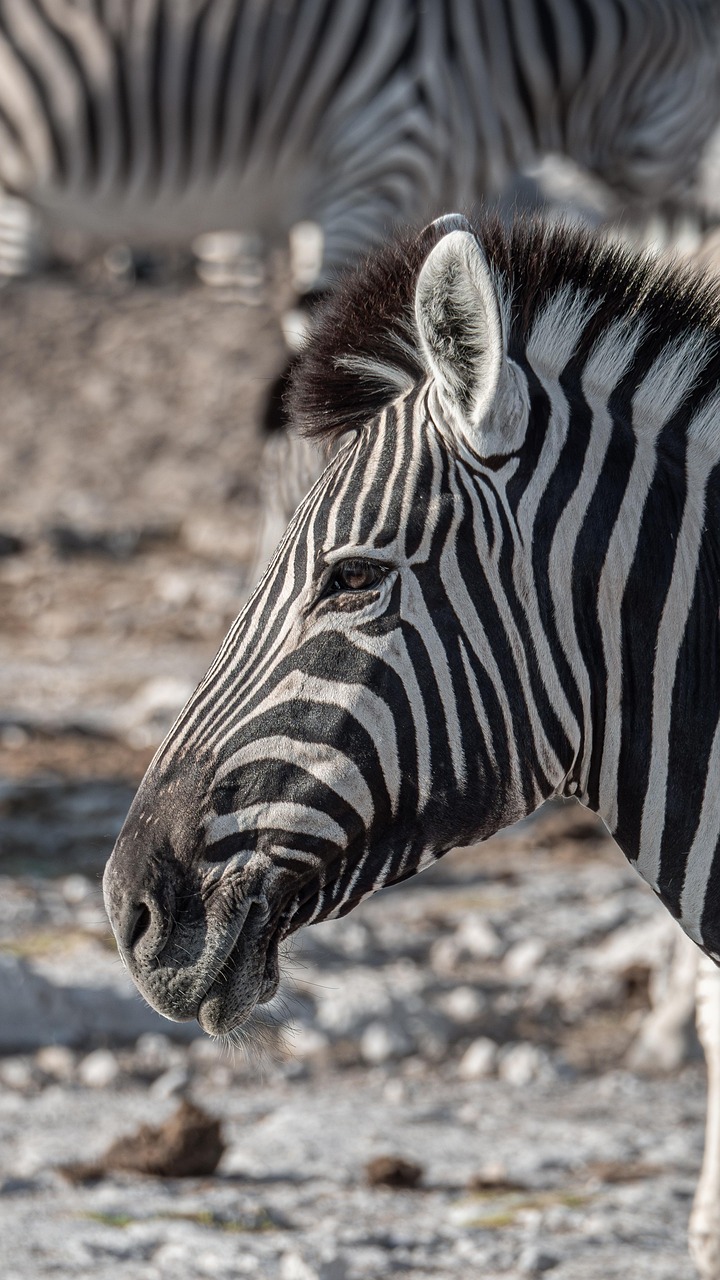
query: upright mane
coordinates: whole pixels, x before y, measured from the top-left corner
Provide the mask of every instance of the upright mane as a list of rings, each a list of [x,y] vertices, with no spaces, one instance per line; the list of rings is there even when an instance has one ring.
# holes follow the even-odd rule
[[[517,219],[509,228],[493,215],[475,222],[474,230],[495,276],[504,307],[508,352],[513,359],[521,359],[535,321],[562,289],[570,299],[582,293],[594,303],[579,327],[576,312],[566,307],[566,323],[578,328],[573,358],[584,359],[611,322],[620,319],[643,326],[642,361],[646,368],[665,351],[690,338],[707,344],[708,360],[695,390],[701,394],[720,381],[720,295],[717,284],[678,262],[663,262],[645,253],[637,253],[574,226],[546,222],[537,217]],[[441,234],[432,224],[422,232],[399,237],[351,273],[319,314],[317,326],[297,370],[288,401],[292,418],[303,434],[332,443],[341,433],[359,428],[396,397],[426,376],[414,320],[414,289],[423,261]]]

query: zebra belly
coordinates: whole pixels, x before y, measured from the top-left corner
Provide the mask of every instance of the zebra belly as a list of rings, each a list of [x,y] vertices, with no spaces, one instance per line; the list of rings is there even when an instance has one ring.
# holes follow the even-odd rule
[[[267,242],[284,241],[290,227],[308,215],[309,202],[298,185],[254,182],[232,175],[215,182],[198,181],[180,188],[167,184],[154,187],[147,182],[139,191],[131,186],[103,191],[46,187],[41,190],[27,192],[27,198],[42,214],[49,230],[78,230],[103,240],[136,240],[146,244],[186,243],[203,232],[222,231],[257,231]]]

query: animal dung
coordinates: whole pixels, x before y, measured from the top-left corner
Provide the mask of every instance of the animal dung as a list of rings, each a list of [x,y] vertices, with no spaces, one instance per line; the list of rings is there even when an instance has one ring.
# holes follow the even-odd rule
[[[509,1176],[504,1166],[496,1165],[490,1165],[472,1175],[467,1181],[467,1191],[474,1193],[497,1193],[527,1191],[529,1186],[525,1183]]]
[[[117,1172],[135,1173],[164,1178],[201,1177],[213,1174],[225,1150],[220,1121],[189,1100],[183,1099],[176,1111],[160,1126],[143,1125],[133,1134],[118,1138],[97,1162],[85,1164],[79,1163],[60,1166],[60,1172],[72,1182],[79,1183],[99,1180],[107,1174]]]
[[[382,1186],[398,1189],[413,1189],[417,1187],[423,1176],[423,1170],[422,1166],[398,1156],[388,1155],[381,1155],[370,1160],[365,1167],[366,1182],[371,1186]]]
[[[587,1164],[582,1171],[583,1177],[609,1184],[618,1184],[645,1181],[662,1175],[667,1170],[664,1166],[637,1160],[624,1161],[620,1160],[596,1160]]]

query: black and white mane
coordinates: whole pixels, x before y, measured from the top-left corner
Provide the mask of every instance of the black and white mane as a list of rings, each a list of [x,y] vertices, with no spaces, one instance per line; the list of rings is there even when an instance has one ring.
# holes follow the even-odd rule
[[[507,353],[521,364],[533,327],[553,301],[563,303],[556,308],[557,325],[570,325],[574,333],[568,375],[582,363],[612,322],[625,321],[633,330],[640,325],[644,335],[633,362],[634,380],[680,342],[704,349],[701,374],[694,377],[692,395],[687,407],[690,416],[720,379],[720,288],[685,265],[633,252],[574,226],[545,223],[535,218],[519,219],[509,229],[494,215],[477,220],[474,229],[495,278],[503,306]],[[419,234],[400,237],[351,273],[323,311],[297,372],[290,398],[291,417],[303,434],[331,443],[346,431],[359,428],[395,398],[426,377],[413,311],[416,282],[423,263],[441,234],[434,223]],[[572,306],[583,299],[588,307]]]

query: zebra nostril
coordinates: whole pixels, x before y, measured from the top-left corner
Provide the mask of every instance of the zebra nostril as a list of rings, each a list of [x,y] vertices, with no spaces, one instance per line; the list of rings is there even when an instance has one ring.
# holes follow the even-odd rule
[[[146,903],[143,902],[136,905],[133,915],[128,922],[127,939],[128,950],[133,951],[142,938],[147,932],[150,926],[152,918],[151,913]]]

